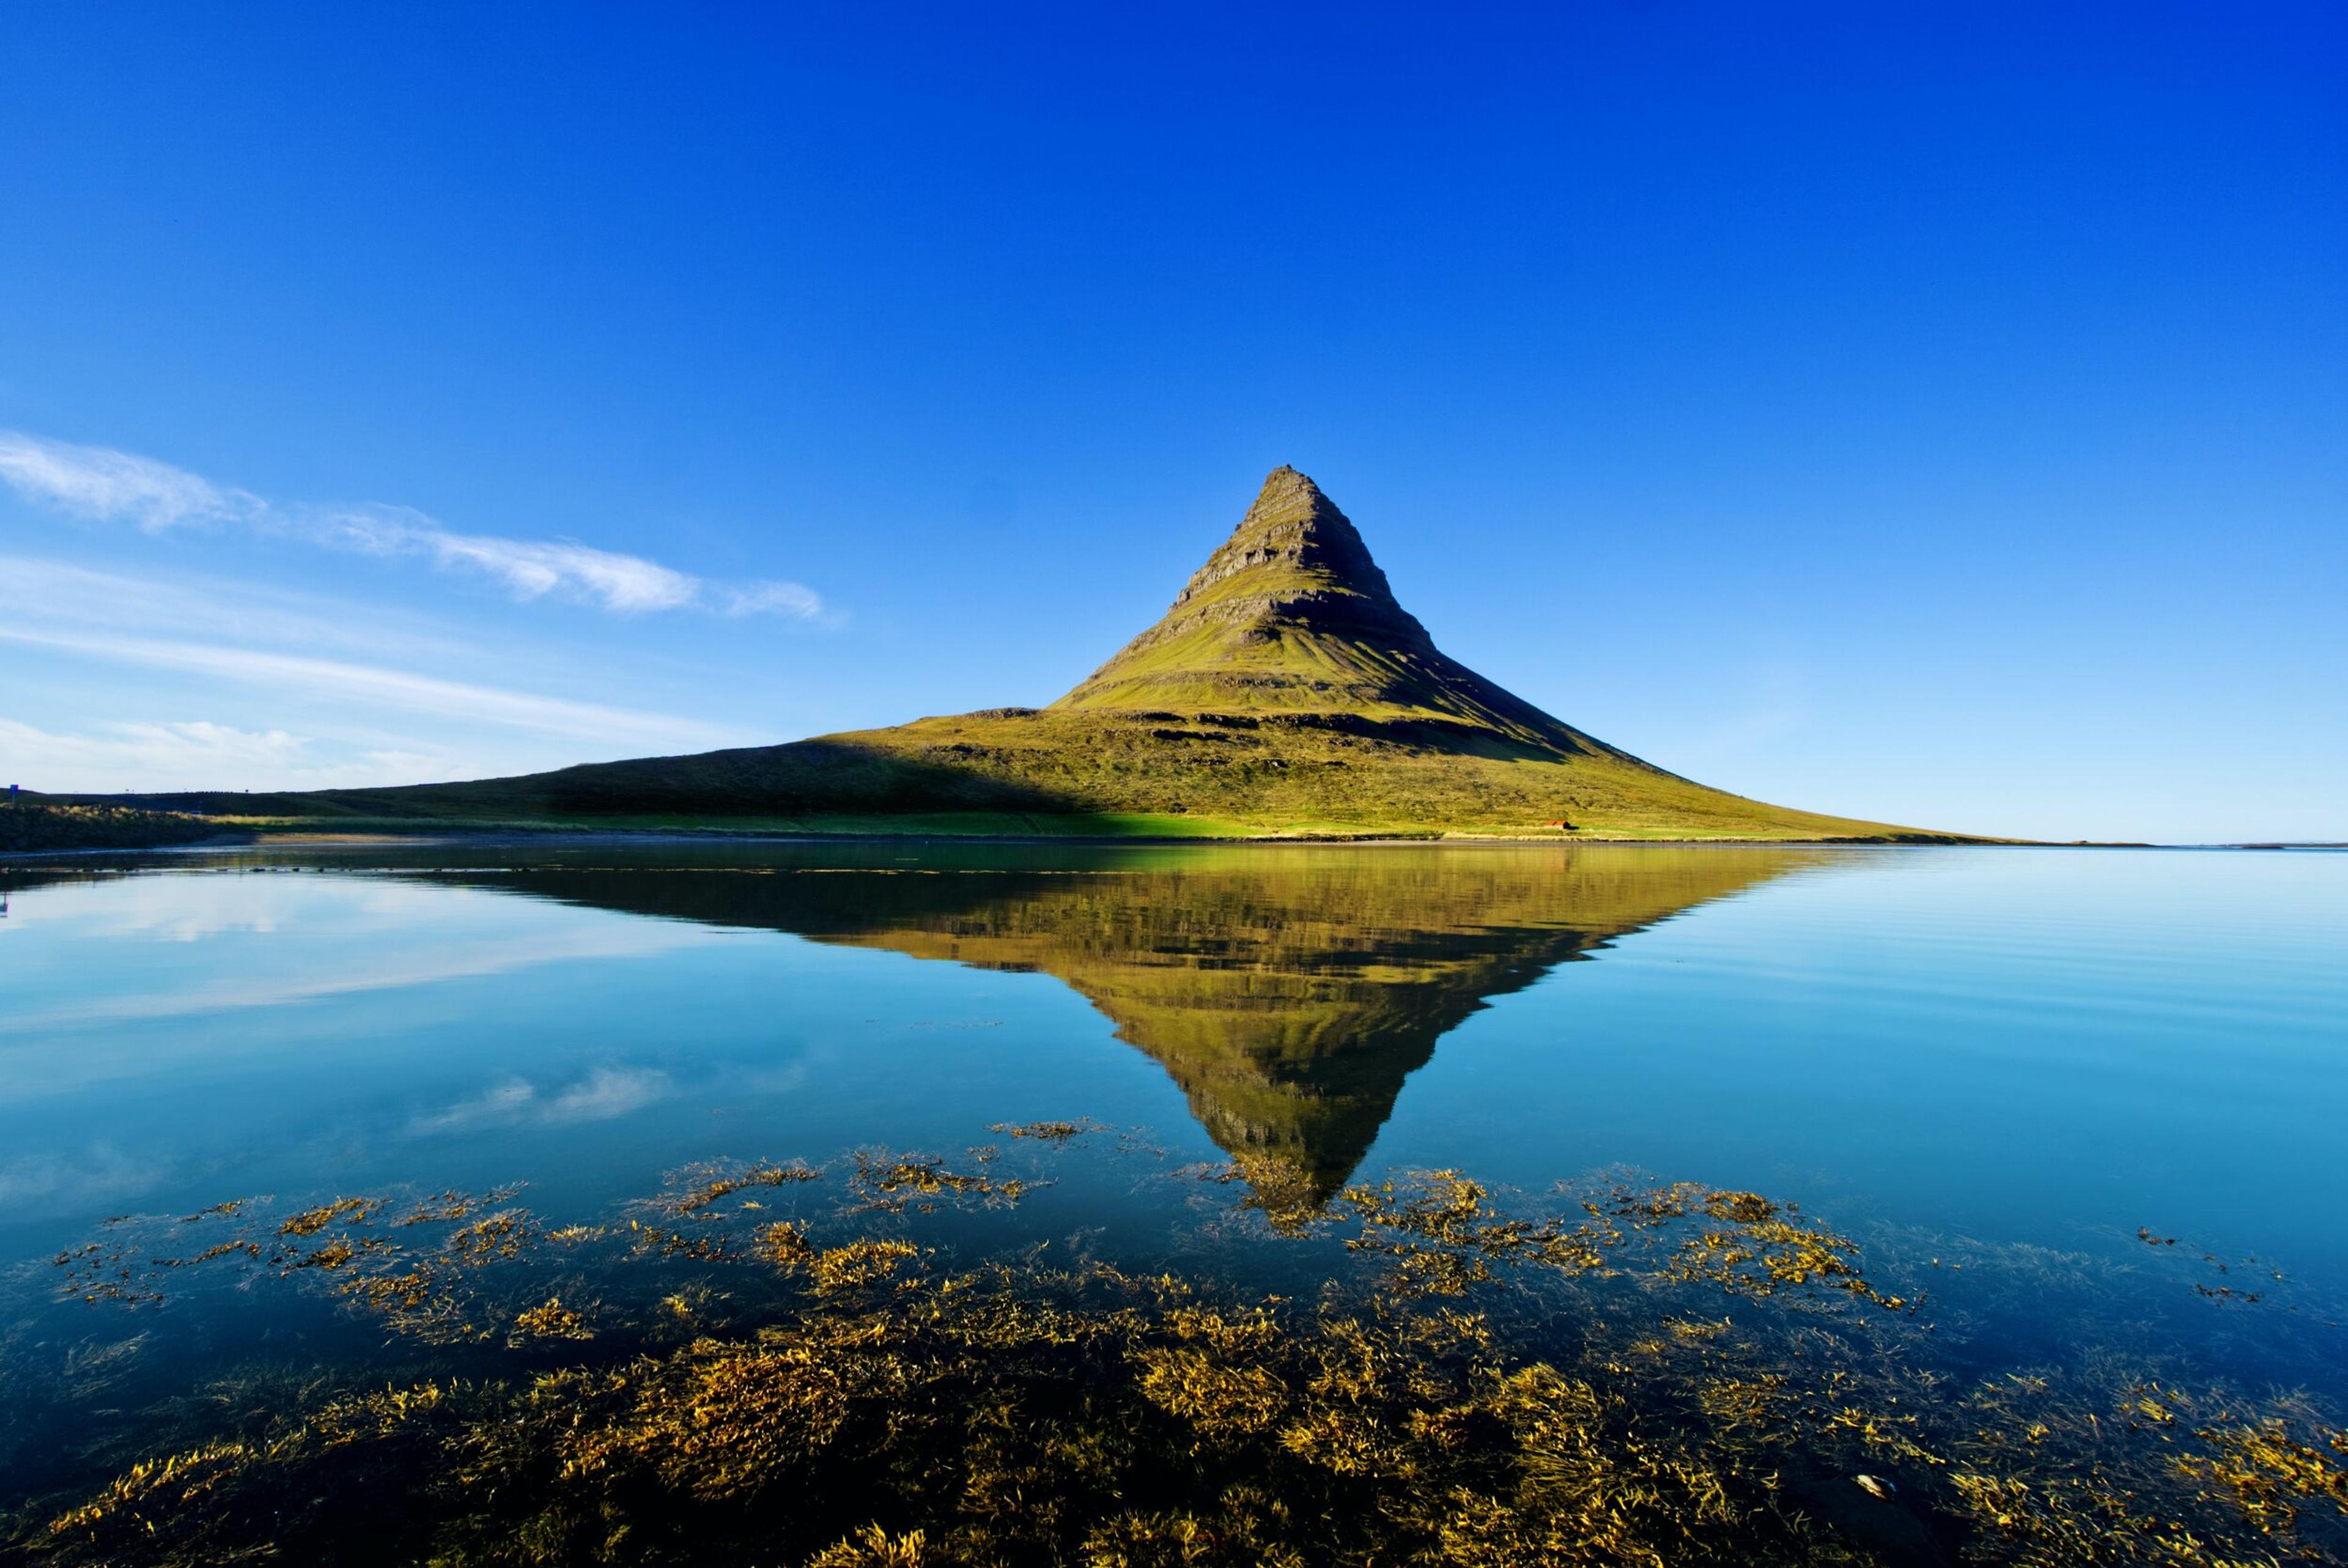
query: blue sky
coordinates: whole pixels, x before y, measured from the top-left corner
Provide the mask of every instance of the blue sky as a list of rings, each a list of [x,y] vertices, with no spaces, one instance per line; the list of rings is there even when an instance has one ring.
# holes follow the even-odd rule
[[[0,773],[44,790],[407,782],[778,739],[1057,695],[1158,613],[1279,462],[1311,472],[1361,526],[1403,598],[1451,652],[1574,723],[1674,770],[1772,801],[1937,826],[2059,837],[2348,837],[2348,20],[2335,5],[1738,5],[1661,0],[1554,7],[882,7],[29,6],[13,12],[0,52]]]

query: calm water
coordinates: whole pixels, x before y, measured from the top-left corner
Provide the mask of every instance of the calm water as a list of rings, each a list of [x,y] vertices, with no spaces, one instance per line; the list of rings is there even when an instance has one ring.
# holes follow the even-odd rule
[[[1126,1143],[1168,1168],[1243,1153],[1313,1200],[1402,1169],[1452,1166],[1524,1193],[1616,1167],[1790,1199],[1907,1266],[2053,1252],[2078,1263],[2112,1308],[2214,1377],[2293,1381],[2337,1406],[2348,1247],[2348,856],[2321,853],[1621,848],[895,848],[575,843],[294,848],[0,869],[0,1247],[26,1302],[41,1297],[43,1261],[121,1214],[176,1214],[250,1194],[311,1203],[349,1193],[527,1184],[540,1215],[589,1221],[697,1162],[831,1155],[860,1145],[952,1153],[988,1141],[990,1125],[1063,1119],[1143,1132]],[[1169,1211],[1124,1161],[1063,1167],[1026,1223],[1149,1254]],[[1973,1354],[2022,1345],[2045,1326],[2029,1294],[1949,1274],[1939,1298],[1986,1323]],[[2195,1288],[2262,1279],[2265,1314]]]
[[[1619,1163],[1985,1238],[2076,1246],[2146,1226],[2339,1281],[2348,1255],[2348,856],[2264,853],[1372,848],[901,851],[592,846],[190,856],[127,876],[99,865],[9,870],[0,970],[0,1241],[19,1256],[52,1248],[117,1211],[406,1181],[461,1184],[522,1177],[583,1206],[713,1155],[826,1151],[861,1142],[959,1148],[994,1122],[1073,1116],[1148,1128],[1189,1157],[1255,1146],[1335,1184],[1391,1166],[1458,1165],[1525,1186]]]

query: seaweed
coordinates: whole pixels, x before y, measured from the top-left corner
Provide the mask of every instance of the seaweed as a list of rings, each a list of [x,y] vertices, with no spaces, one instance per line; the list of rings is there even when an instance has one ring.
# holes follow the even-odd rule
[[[1036,1184],[1016,1177],[994,1177],[981,1173],[955,1172],[947,1167],[942,1156],[900,1156],[884,1150],[860,1150],[855,1153],[850,1185],[860,1195],[859,1209],[874,1212],[930,1214],[963,1199],[988,1207],[1014,1206]],[[970,1152],[974,1163],[992,1163],[999,1152],[983,1145]]]
[[[943,1233],[962,1210],[1014,1205],[1034,1183],[995,1174],[991,1152],[965,1161],[865,1150],[825,1208],[776,1219],[752,1194],[809,1186],[818,1167],[775,1163],[682,1171],[623,1224],[550,1227],[499,1195],[337,1199],[275,1219],[264,1203],[219,1210],[170,1255],[134,1221],[57,1261],[77,1310],[140,1314],[212,1278],[306,1298],[393,1329],[384,1355],[299,1376],[263,1364],[139,1409],[113,1391],[76,1410],[145,1452],[0,1518],[0,1550],[36,1563],[199,1563],[265,1556],[355,1563],[934,1564],[1629,1564],[1929,1563],[2239,1564],[2336,1560],[2348,1544],[2348,1431],[2307,1400],[2160,1376],[2116,1353],[1970,1370],[1939,1355],[1921,1302],[1878,1285],[1857,1242],[1766,1196],[1689,1184],[1593,1183],[1529,1209],[1452,1170],[1349,1187],[1327,1209],[1269,1205],[1236,1168],[1179,1189],[1223,1200],[1198,1220],[1214,1252],[1246,1245],[1296,1262],[1312,1289],[1267,1292],[1241,1270],[1134,1268],[1040,1242],[964,1256]],[[1037,1146],[1076,1159],[1074,1138],[1036,1137]]]

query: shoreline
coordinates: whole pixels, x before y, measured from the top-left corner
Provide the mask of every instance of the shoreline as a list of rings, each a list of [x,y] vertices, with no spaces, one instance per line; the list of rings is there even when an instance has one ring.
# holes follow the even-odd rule
[[[1660,838],[1410,835],[1210,836],[777,832],[685,828],[587,828],[448,824],[406,833],[372,827],[341,835],[331,831],[252,834],[148,846],[110,845],[0,852],[0,868],[65,859],[375,847],[417,848],[453,844],[510,846],[531,845],[807,845],[1097,848],[1239,847],[1521,849],[1526,847],[1870,849],[2018,848],[2056,850],[2158,850],[2177,852],[2343,852],[2348,845],[2329,842],[2161,844],[2140,841],[2043,841],[1979,838]]]

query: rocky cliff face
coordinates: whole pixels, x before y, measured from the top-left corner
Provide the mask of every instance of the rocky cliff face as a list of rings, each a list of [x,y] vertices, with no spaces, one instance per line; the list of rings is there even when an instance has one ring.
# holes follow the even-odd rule
[[[1432,654],[1435,647],[1421,623],[1403,610],[1351,520],[1305,476],[1285,466],[1273,470],[1234,533],[1193,575],[1160,621],[1138,636],[1107,667],[1200,630],[1221,629],[1259,635],[1280,629],[1377,638],[1397,649]]]
[[[1431,719],[1468,724],[1502,740],[1561,755],[1620,755],[1447,657],[1399,602],[1351,520],[1304,475],[1283,466],[1272,471],[1236,530],[1191,577],[1165,616],[1055,704],[1055,708],[1313,712],[1392,720]]]

